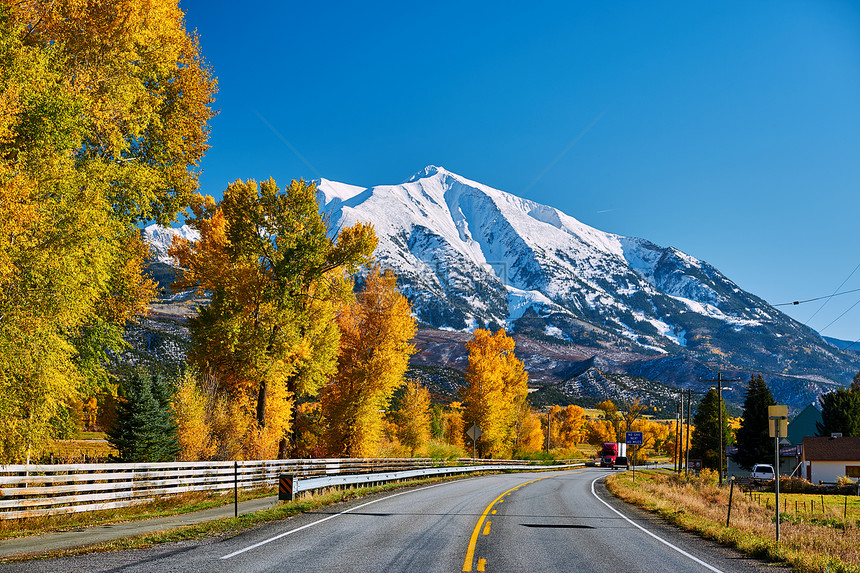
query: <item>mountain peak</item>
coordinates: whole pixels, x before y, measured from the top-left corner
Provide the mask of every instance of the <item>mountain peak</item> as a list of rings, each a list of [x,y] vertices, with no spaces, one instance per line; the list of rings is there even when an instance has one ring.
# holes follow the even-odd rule
[[[448,171],[443,167],[432,165],[428,165],[422,170],[416,173],[404,183],[411,183],[417,181],[421,179],[432,177],[438,174],[445,175],[451,175],[451,172]]]

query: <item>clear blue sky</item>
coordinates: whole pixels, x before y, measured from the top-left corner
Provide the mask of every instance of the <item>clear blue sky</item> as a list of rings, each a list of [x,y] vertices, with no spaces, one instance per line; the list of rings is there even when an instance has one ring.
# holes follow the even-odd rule
[[[740,286],[774,304],[830,295],[859,264],[858,223],[860,212],[860,1],[621,2],[335,2],[180,0],[190,28],[199,32],[202,48],[220,83],[209,153],[203,163],[202,191],[219,197],[229,180],[274,177],[279,183],[321,177],[363,186],[399,183],[431,163],[475,180],[555,207],[596,228],[675,247],[712,264]],[[860,304],[827,326],[860,299],[860,292],[833,298],[818,312],[821,301],[781,309],[827,335],[854,341],[860,337]],[[860,269],[841,288],[860,289]]]

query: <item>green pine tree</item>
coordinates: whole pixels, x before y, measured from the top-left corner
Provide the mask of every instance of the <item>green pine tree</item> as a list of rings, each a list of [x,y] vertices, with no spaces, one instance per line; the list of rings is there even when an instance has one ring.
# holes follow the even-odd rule
[[[124,462],[152,462],[173,461],[180,450],[177,434],[177,428],[170,406],[170,391],[161,374],[151,374],[142,370],[137,370],[130,376],[121,381],[121,389],[124,397],[117,405],[116,425],[108,432],[108,441],[119,451],[118,460]]]
[[[822,422],[817,424],[817,428],[819,436],[828,436],[832,433],[841,433],[846,437],[855,437],[860,436],[860,372],[855,378],[849,389],[840,388],[832,392],[821,395],[819,399],[822,409]]]
[[[770,459],[773,455],[773,438],[769,436],[768,407],[776,404],[774,397],[762,377],[760,375],[751,378],[745,397],[742,421],[736,435],[738,451],[733,458],[741,467],[750,470],[753,465]]]
[[[734,444],[734,439],[728,424],[728,413],[725,406],[725,402],[720,400],[716,389],[711,388],[699,403],[693,419],[694,428],[691,437],[690,458],[701,459],[703,467],[717,470],[720,465],[720,431],[719,416],[720,408],[722,409],[723,431],[723,447]]]

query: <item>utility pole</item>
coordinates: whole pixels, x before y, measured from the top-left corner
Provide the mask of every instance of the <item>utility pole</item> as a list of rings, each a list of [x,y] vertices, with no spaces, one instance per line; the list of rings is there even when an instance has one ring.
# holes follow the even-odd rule
[[[723,482],[723,457],[725,453],[723,443],[722,395],[722,382],[739,382],[739,379],[722,379],[721,374],[719,372],[716,380],[698,380],[701,382],[717,382],[718,388],[718,402],[719,424],[719,482],[721,486]]]
[[[680,440],[682,434],[681,423],[683,416],[682,412],[683,398],[683,390],[680,396],[680,401],[676,406],[675,449],[675,470],[680,474],[681,462],[681,455],[682,451]]]
[[[551,445],[551,407],[547,414],[547,447],[546,451],[549,453]]]
[[[688,476],[689,467],[690,445],[691,412],[692,389],[687,390],[688,397],[687,406],[686,435],[685,448],[685,476]]]

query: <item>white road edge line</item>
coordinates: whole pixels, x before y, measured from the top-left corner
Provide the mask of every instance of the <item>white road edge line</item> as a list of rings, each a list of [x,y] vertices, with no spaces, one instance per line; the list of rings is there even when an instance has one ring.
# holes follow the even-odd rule
[[[605,476],[599,476],[591,482],[591,491],[594,497],[612,511],[621,517],[629,523],[663,544],[696,562],[715,573],[723,573],[722,571],[708,564],[644,528],[631,520],[606,502],[597,495],[594,486],[595,482]]]
[[[378,502],[393,498],[405,494],[447,485],[453,482],[447,482],[445,483],[437,484],[401,492],[388,496],[365,503],[319,520],[291,530],[236,551],[227,555],[220,557],[221,560],[225,560],[254,549],[297,532],[317,525],[329,520],[354,511]]]

